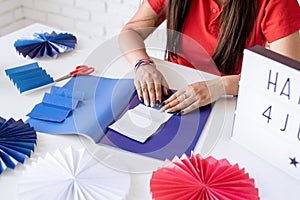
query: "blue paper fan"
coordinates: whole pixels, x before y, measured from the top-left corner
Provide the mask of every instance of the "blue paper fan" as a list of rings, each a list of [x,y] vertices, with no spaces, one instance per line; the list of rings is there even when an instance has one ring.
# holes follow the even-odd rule
[[[24,163],[25,159],[30,156],[32,151],[34,151],[35,146],[37,138],[36,132],[29,124],[25,123],[21,120],[16,121],[12,118],[6,120],[0,117],[0,174],[8,168],[14,169],[19,162]]]
[[[25,37],[21,38],[16,41],[15,41],[14,45],[17,51],[25,57],[28,56],[31,58],[40,57],[47,55],[51,57],[52,57],[58,54],[61,54],[72,51],[75,47],[77,40],[75,36],[71,34],[67,33],[61,33],[57,34],[54,30],[52,33],[34,33],[33,36]]]

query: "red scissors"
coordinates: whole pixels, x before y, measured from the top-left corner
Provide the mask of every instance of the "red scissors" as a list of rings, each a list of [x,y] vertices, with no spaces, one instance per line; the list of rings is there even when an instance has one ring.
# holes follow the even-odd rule
[[[80,76],[88,75],[94,72],[96,70],[92,67],[89,67],[85,65],[81,65],[79,66],[78,66],[72,71],[68,74],[62,77],[55,80],[55,82],[57,82],[67,79],[71,77]]]

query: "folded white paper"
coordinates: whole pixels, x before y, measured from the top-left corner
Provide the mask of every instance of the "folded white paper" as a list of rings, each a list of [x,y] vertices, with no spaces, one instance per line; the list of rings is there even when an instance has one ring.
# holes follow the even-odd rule
[[[40,158],[30,166],[28,167],[19,183],[19,192],[18,199],[24,200],[37,199],[76,200],[95,200],[93,199],[109,200],[113,199],[120,200],[126,199],[130,186],[130,176],[129,174],[117,171],[101,164],[101,161],[94,157],[91,153],[84,149],[74,149],[70,147],[63,151],[58,148],[54,154],[47,153],[44,158]]]
[[[134,108],[127,111],[121,118],[108,127],[130,138],[143,143],[156,132],[161,126],[163,124],[169,120],[172,116],[172,114],[161,112],[159,110],[140,104]]]

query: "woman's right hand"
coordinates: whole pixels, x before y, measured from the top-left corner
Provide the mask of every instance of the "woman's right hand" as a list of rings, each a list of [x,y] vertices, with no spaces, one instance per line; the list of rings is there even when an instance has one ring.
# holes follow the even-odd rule
[[[161,72],[157,69],[156,70],[156,66],[152,64],[150,64],[139,67],[136,71],[134,83],[137,90],[137,93],[141,101],[143,101],[145,105],[153,107],[154,106],[161,103],[162,101],[162,94],[168,95],[169,86],[168,85],[164,77]]]

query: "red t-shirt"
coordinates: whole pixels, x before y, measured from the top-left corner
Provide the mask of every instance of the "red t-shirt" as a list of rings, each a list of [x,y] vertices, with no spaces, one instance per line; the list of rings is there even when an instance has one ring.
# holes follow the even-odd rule
[[[182,33],[183,33],[180,56],[175,60],[170,61],[183,65],[212,73],[218,74],[216,69],[210,61],[216,46],[219,32],[218,24],[222,8],[213,0],[192,0],[190,8]],[[300,8],[297,0],[258,0],[259,4],[259,9],[257,19],[254,26],[254,30],[250,36],[246,45],[246,49],[256,45],[265,46],[267,41],[269,43],[295,32],[300,29]],[[149,3],[153,10],[163,18],[165,18],[165,7],[167,3],[167,0],[148,0]],[[241,67],[240,65],[236,72],[236,74],[240,73]]]

